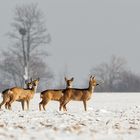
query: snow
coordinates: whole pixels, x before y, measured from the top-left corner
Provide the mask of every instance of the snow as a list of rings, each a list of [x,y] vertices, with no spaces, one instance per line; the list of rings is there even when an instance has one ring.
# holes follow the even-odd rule
[[[84,110],[83,103],[76,101],[71,101],[67,106],[68,112],[58,111],[59,103],[51,100],[46,108],[46,111],[39,111],[38,106],[40,101],[39,94],[36,94],[34,98],[31,102],[29,111],[22,111],[20,103],[18,102],[13,103],[12,111],[7,110],[2,107],[2,110],[0,110],[0,140],[6,140],[4,139],[11,140],[39,140],[37,139],[46,140],[85,140],[83,139],[92,140],[140,140],[140,93],[94,93],[91,100],[87,103],[88,109],[87,113]],[[0,96],[0,102],[2,99]]]

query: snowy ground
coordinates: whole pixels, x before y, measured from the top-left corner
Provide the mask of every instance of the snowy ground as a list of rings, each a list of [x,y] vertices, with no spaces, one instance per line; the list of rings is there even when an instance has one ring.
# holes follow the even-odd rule
[[[20,103],[18,102],[13,103],[13,110],[11,111],[6,110],[3,108],[0,112],[0,140],[38,140],[83,140],[140,140],[140,93],[115,93],[117,94],[109,93],[95,93],[92,98],[88,103],[88,111],[85,113],[82,102],[76,102],[72,101],[67,105],[68,111],[66,112],[58,112],[58,106],[59,106],[58,102],[49,102],[47,107],[47,111],[38,111],[38,104],[40,100],[39,95],[40,94],[36,94],[30,105],[30,111],[22,111]],[[0,101],[2,99],[0,96]]]

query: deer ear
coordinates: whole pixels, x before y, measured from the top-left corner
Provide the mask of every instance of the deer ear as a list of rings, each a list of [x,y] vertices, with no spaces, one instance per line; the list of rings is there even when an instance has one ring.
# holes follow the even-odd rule
[[[93,76],[92,79],[93,81],[95,78],[95,76]]]
[[[72,77],[71,80],[72,81],[75,79]]]
[[[67,78],[65,76],[64,78],[67,83]]]
[[[39,81],[40,79],[38,76],[37,80]]]
[[[90,77],[90,80],[92,80],[92,74]]]

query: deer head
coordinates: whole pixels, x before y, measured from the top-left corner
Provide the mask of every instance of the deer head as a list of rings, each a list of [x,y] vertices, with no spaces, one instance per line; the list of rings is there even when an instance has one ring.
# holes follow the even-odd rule
[[[94,87],[100,84],[97,83],[97,79],[96,81],[95,76],[90,76],[89,84],[93,87]]]
[[[65,77],[66,84],[67,88],[71,88],[72,87],[72,83],[74,79],[73,77],[70,79],[68,79]]]

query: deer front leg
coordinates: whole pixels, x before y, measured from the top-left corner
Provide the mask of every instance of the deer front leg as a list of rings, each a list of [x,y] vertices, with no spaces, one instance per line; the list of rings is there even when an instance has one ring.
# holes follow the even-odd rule
[[[63,106],[63,102],[65,101],[61,101],[60,103],[59,110],[60,112]]]
[[[25,101],[27,102],[27,110],[29,110],[29,100]]]
[[[11,105],[15,100],[13,99],[11,99],[8,104],[9,104],[9,110],[12,110]]]
[[[63,106],[63,111],[67,111],[66,104]]]
[[[87,111],[86,102],[87,101],[83,101],[85,111]]]
[[[63,106],[63,111],[67,111],[66,105]],[[59,110],[60,112],[62,107],[61,106],[61,100],[60,103]]]
[[[21,102],[23,112],[25,109],[25,101],[24,100],[22,101]]]
[[[67,111],[66,106],[66,105],[70,100],[68,98],[67,100],[63,100],[63,102],[61,102],[59,110],[60,112],[63,107],[64,111]]]

